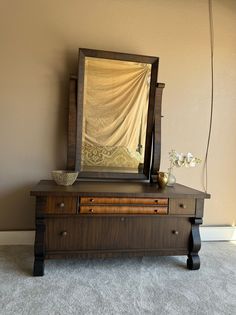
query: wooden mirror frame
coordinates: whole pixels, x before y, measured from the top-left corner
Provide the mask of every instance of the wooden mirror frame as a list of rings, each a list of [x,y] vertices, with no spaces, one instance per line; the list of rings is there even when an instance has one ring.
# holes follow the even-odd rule
[[[147,126],[146,145],[144,167],[144,172],[135,174],[129,173],[95,172],[80,172],[79,177],[89,179],[93,178],[100,179],[121,179],[146,180],[150,178],[150,170],[151,172],[151,179],[153,179],[153,175],[159,170],[160,163],[161,131],[161,106],[162,92],[165,85],[162,83],[156,83],[158,64],[158,58],[144,56],[110,52],[85,49],[80,49],[80,59],[84,65],[84,59],[86,56],[90,56],[102,58],[138,62],[150,63],[154,69],[151,76],[150,91],[149,105]],[[77,76],[70,76],[69,99],[68,128],[67,164],[67,170],[79,170],[78,165],[81,162],[80,157],[81,151],[77,144],[81,145],[82,133],[82,104],[80,103],[83,98],[83,87],[79,84]],[[84,67],[78,67],[81,69],[79,75],[83,77]],[[153,165],[150,166],[151,160]],[[152,160],[151,157],[151,150],[152,152]]]
[[[69,82],[69,94],[68,117],[68,122],[67,145],[67,170],[75,170],[76,151],[77,121],[77,83],[78,79],[76,75],[71,75]],[[156,88],[155,113],[154,117],[155,117],[153,128],[153,153],[152,157],[151,180],[155,183],[155,174],[159,171],[160,165],[161,143],[161,114],[162,96],[165,85],[164,83],[157,83]]]

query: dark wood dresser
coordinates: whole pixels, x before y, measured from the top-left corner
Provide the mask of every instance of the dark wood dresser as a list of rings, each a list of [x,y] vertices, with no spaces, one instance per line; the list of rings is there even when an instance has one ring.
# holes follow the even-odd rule
[[[109,182],[77,181],[74,185],[66,187],[56,185],[53,181],[43,180],[31,190],[31,195],[36,196],[36,227],[34,276],[42,276],[44,272],[44,260],[49,258],[94,257],[136,256],[153,255],[188,255],[187,265],[188,269],[199,269],[200,265],[199,252],[201,245],[199,226],[202,222],[204,203],[204,199],[211,196],[204,193],[179,184],[161,190],[155,183],[151,184],[146,182]]]

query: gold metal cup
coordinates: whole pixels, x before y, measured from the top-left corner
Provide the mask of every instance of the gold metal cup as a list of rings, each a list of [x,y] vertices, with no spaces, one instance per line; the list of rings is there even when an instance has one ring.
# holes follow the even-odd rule
[[[157,180],[158,186],[162,189],[164,189],[166,186],[168,182],[168,173],[166,172],[157,172]]]

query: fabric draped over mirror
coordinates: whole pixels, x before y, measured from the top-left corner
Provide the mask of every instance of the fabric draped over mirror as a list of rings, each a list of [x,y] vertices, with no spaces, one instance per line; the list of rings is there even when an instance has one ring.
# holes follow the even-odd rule
[[[86,57],[85,62],[84,85],[83,128],[82,149],[83,152],[82,164],[90,166],[100,166],[119,167],[138,168],[140,163],[144,162],[145,145],[150,84],[151,68],[151,64],[140,63],[125,61]]]

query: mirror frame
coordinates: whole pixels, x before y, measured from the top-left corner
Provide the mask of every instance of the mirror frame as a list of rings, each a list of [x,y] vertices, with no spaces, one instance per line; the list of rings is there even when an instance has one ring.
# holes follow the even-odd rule
[[[158,57],[147,56],[105,51],[82,48],[79,51],[78,74],[77,97],[77,125],[75,170],[79,172],[78,178],[97,179],[120,179],[143,180],[148,180],[150,177],[151,165],[152,135],[154,126],[155,102],[157,78],[159,59]],[[102,172],[95,172],[81,171],[81,157],[82,135],[83,111],[84,85],[85,63],[85,57],[91,57],[115,60],[127,61],[151,64],[151,75],[149,95],[149,99],[147,121],[146,141],[145,146],[144,165],[142,173],[134,173]]]

